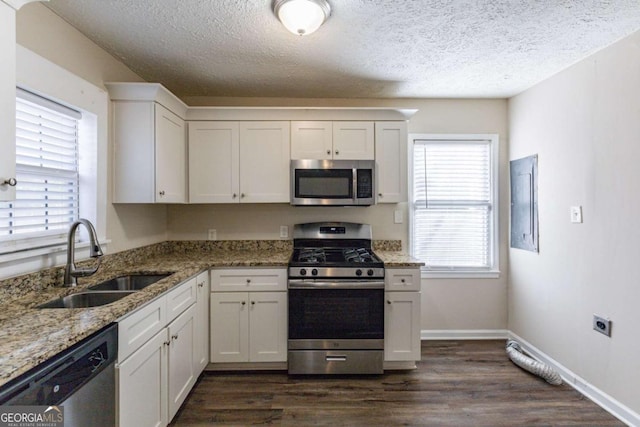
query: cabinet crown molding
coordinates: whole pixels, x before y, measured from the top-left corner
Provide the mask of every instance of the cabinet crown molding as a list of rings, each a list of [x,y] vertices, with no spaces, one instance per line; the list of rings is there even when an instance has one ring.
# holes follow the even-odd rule
[[[418,110],[386,107],[230,107],[204,106],[192,107],[187,105],[159,83],[112,82],[105,83],[112,101],[153,101],[161,104],[182,118],[189,121],[204,121],[215,120],[220,121],[307,120],[356,121],[360,120],[379,121],[405,121],[411,118]]]
[[[7,4],[16,10],[20,10],[19,9],[26,4],[37,1],[46,2],[50,1],[48,0],[0,0]]]

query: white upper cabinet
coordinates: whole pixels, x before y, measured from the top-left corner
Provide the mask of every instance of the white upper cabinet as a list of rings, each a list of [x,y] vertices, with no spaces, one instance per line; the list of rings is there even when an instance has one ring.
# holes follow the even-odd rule
[[[15,22],[16,10],[0,0],[0,201],[6,201],[15,199],[15,187],[5,182],[15,178],[15,140],[16,118],[15,106],[16,98],[16,26]]]
[[[291,159],[317,159],[322,160],[335,159],[358,160],[373,160],[375,155],[374,140],[374,123],[369,121],[292,121],[291,126]]]
[[[113,105],[114,159],[114,203],[186,203],[186,134],[184,120],[160,104],[153,102],[123,102],[115,101]]]
[[[333,158],[333,126],[331,121],[293,121],[291,124],[291,159],[305,159],[324,160]]]
[[[230,122],[204,121],[206,122],[189,122],[189,194],[191,203],[277,203],[289,201],[289,169],[290,127],[288,121]]]
[[[266,203],[289,202],[290,198],[289,186],[290,164],[290,121],[266,121],[264,122],[241,122],[240,127],[240,197],[242,202],[249,203]]]
[[[407,123],[400,121],[393,121],[389,122],[375,122],[375,155],[377,166],[377,203],[395,203],[407,201],[407,146],[408,142],[407,131]]]
[[[230,203],[238,201],[240,192],[239,181],[239,122],[222,122],[208,121],[206,122],[189,122],[188,129],[189,173],[189,202],[194,203]]]

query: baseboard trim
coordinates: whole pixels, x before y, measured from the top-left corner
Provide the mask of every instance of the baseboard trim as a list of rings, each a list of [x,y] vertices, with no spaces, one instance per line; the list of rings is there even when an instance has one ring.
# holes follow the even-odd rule
[[[482,340],[507,339],[509,335],[509,331],[500,329],[496,330],[482,330],[421,330],[421,340]]]
[[[557,370],[563,379],[563,381],[623,422],[631,426],[640,426],[640,415],[628,407],[602,391],[559,363],[513,332],[508,331],[509,338],[516,340],[521,346],[523,350],[535,359],[539,361],[547,364]]]

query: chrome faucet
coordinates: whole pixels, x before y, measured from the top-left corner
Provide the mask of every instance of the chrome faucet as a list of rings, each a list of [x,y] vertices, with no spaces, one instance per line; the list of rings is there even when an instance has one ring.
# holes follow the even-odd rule
[[[103,254],[102,250],[98,241],[96,232],[94,226],[87,219],[79,219],[72,224],[68,233],[67,246],[67,261],[64,276],[64,286],[69,286],[73,287],[77,285],[77,277],[85,277],[94,274],[98,269],[100,265],[100,258]],[[98,259],[97,265],[93,268],[83,268],[77,269],[74,262],[75,252],[75,234],[77,227],[81,224],[86,227],[89,234],[90,246],[90,257]]]

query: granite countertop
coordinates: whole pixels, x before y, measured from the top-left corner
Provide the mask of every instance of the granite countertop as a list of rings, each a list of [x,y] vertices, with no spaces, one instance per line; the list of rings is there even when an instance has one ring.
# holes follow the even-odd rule
[[[168,242],[105,256],[102,265],[96,274],[87,278],[80,278],[78,286],[74,288],[61,287],[63,269],[59,267],[36,273],[0,281],[0,386],[26,372],[37,365],[145,304],[191,277],[210,268],[239,267],[286,267],[291,254],[291,241],[242,241],[214,242],[191,242]],[[141,290],[108,305],[90,308],[66,309],[37,309],[36,306],[52,299],[81,291],[94,284],[116,277],[136,273],[140,274],[157,273],[172,273],[171,275]],[[407,255],[395,251],[396,247],[381,246],[375,251],[388,267],[414,267],[422,265]]]

